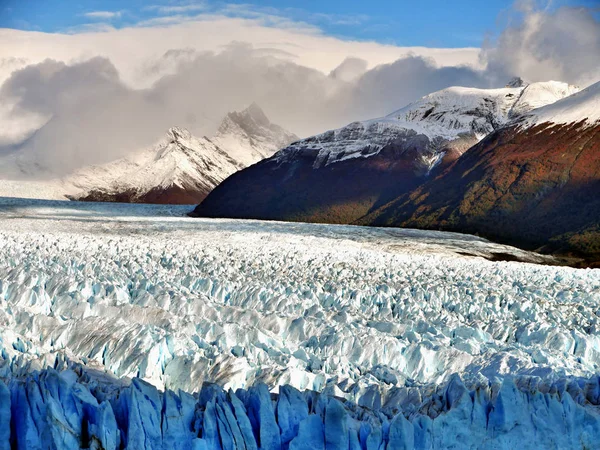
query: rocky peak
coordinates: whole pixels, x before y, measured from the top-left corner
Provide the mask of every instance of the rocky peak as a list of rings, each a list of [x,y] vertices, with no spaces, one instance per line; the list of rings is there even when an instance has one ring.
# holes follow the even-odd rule
[[[270,121],[262,110],[255,102],[241,112],[232,112],[227,115],[221,124],[213,140],[218,145],[224,149],[235,159],[246,165],[250,165],[264,158],[272,156],[275,152],[298,139],[298,137]]]
[[[172,127],[168,129],[167,135],[170,141],[176,142],[182,140],[182,139],[187,140],[191,139],[192,135],[191,134],[187,129],[179,127]]]
[[[268,126],[272,124],[267,117],[262,109],[254,102],[250,106],[242,111],[239,115],[246,118],[250,118],[257,123],[264,126]]]
[[[260,130],[264,128],[271,128],[272,124],[271,123],[261,108],[256,103],[252,103],[249,107],[239,112],[229,112],[221,124],[217,133],[223,133],[227,132],[232,128],[240,127],[245,132],[251,135],[260,134]]]
[[[527,86],[530,83],[525,82],[521,77],[514,77],[506,84],[505,88],[518,88]]]

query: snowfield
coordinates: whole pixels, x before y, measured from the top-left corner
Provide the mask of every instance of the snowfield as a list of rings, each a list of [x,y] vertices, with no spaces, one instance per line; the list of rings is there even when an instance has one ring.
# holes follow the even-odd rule
[[[186,218],[189,207],[77,203],[0,198],[0,343],[2,354],[0,392],[0,448],[6,448],[10,434],[17,448],[260,448],[267,449],[352,448],[515,448],[600,448],[600,270],[577,269],[496,259],[551,263],[551,259],[473,237],[450,233],[309,224]],[[278,395],[272,403],[268,390]]]

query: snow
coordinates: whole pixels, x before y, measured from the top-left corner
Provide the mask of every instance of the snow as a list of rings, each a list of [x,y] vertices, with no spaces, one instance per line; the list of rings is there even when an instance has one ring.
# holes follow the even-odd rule
[[[429,171],[440,160],[439,156],[446,144],[466,138],[471,139],[473,144],[494,130],[534,108],[552,103],[579,90],[577,87],[560,82],[551,81],[534,83],[525,86],[496,89],[482,89],[463,87],[451,87],[428,95],[385,117],[349,124],[348,126],[299,141],[278,153],[277,158],[284,160],[291,158],[299,151],[319,151],[314,167],[319,167],[350,159],[370,157],[379,153],[382,148],[395,141],[413,139],[418,136],[425,136],[431,143],[431,149],[425,149],[423,162]]]
[[[512,107],[510,113],[510,117],[519,117],[528,112],[534,109],[553,104],[557,101],[576,93],[580,91],[579,87],[556,81],[548,81],[529,84],[523,90],[518,99]]]
[[[516,448],[594,448],[600,436],[599,331],[600,271],[516,262],[491,262],[482,257],[505,254],[540,263],[552,260],[471,236],[440,232],[311,224],[186,218],[187,207],[0,199],[0,378],[11,394],[10,409],[21,448],[78,448],[82,427],[105,448],[118,448],[122,439],[128,448],[376,448],[390,448]],[[8,420],[7,402],[0,402],[0,422]],[[0,446],[7,443],[0,425]],[[8,395],[0,383],[0,399]]]
[[[570,124],[584,121],[589,125],[600,123],[600,81],[586,88],[557,102],[536,110],[527,115],[522,122],[522,126],[529,127],[534,125],[548,122],[558,124]]]
[[[406,126],[414,123],[417,131],[431,138],[438,136],[448,139],[456,138],[459,134],[473,132],[483,136],[493,130],[496,125],[505,122],[511,109],[521,92],[522,88],[482,89],[459,87],[452,87],[428,95],[419,101],[405,107],[387,116],[388,119],[396,119]]]
[[[231,174],[238,170],[241,166],[207,138],[196,138],[184,129],[174,127],[169,130],[166,138],[154,148],[121,160],[116,161],[104,166],[91,168],[71,177],[70,182],[87,190],[99,189],[111,192],[125,192],[131,190],[143,194],[155,188],[165,189],[171,186],[213,188]]]

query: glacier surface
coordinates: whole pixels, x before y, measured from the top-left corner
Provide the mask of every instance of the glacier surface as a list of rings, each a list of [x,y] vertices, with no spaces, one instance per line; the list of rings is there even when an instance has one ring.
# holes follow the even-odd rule
[[[328,225],[186,218],[183,207],[31,201],[2,198],[0,206],[0,448],[164,448],[352,448],[600,448],[600,333],[600,270],[576,269],[532,263],[553,262],[548,258],[461,234]],[[519,259],[527,262],[492,260]]]

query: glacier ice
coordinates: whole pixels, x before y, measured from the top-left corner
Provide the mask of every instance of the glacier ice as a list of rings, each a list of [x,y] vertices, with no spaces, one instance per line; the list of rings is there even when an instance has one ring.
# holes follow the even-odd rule
[[[446,448],[524,448],[599,448],[600,360],[600,270],[584,270],[517,262],[491,262],[484,258],[501,253],[539,262],[545,258],[473,237],[448,233],[252,221],[188,219],[180,216],[185,209],[160,206],[79,204],[1,199],[0,212],[0,448],[118,448]]]
[[[600,424],[599,404],[574,399],[563,383],[553,384],[548,392],[521,390],[508,378],[500,383],[479,386],[470,392],[456,375],[434,394],[423,400],[420,411],[409,413],[398,404],[393,410],[372,410],[347,401],[311,391],[300,392],[289,386],[272,397],[266,385],[260,383],[246,390],[225,390],[213,384],[206,384],[194,395],[169,390],[162,392],[152,385],[136,378],[127,385],[116,387],[106,380],[100,380],[88,375],[81,365],[60,366],[60,372],[52,368],[10,378],[8,385],[0,384],[2,420],[12,417],[13,427],[7,426],[0,436],[0,447],[22,449],[216,449],[279,450],[283,449],[364,450],[453,449],[480,449],[599,448]],[[293,417],[288,396],[294,397],[295,405],[303,412],[302,417]],[[598,383],[595,379],[572,379],[578,385]],[[430,412],[436,403],[439,410],[437,415]]]

